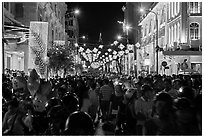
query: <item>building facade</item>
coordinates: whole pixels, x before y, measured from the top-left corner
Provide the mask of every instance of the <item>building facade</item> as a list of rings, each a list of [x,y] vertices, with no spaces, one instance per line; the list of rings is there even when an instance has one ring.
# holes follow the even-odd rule
[[[29,30],[30,22],[33,21],[37,21],[48,22],[49,26],[48,25],[49,30],[48,37],[48,49],[53,43],[57,42],[62,41],[65,43],[65,35],[66,37],[65,28],[65,13],[67,10],[66,4],[62,2],[7,2],[3,2],[3,8],[4,6],[3,13],[3,27],[4,25],[3,35],[2,35],[6,41],[5,40],[4,47],[4,68],[14,69],[19,70],[24,70],[26,74],[27,72],[28,74],[28,52]],[[18,61],[20,62],[15,62],[16,59],[20,60]],[[19,56],[16,58],[17,54]],[[14,65],[17,64],[19,65]]]
[[[159,66],[159,74],[166,74],[170,75],[175,74],[179,74],[183,72],[195,72],[202,73],[202,51],[201,53],[202,45],[202,2],[159,2],[153,4],[150,8],[150,12],[146,13],[141,19],[140,23],[141,27],[141,42],[139,48],[140,50],[137,51],[138,56],[138,60],[142,60],[143,57],[145,61],[141,61],[139,70],[145,70],[149,73],[156,72],[156,66],[157,61]],[[156,40],[157,26],[158,28],[158,45],[160,49],[158,53],[158,62],[156,59]],[[162,66],[162,62],[167,62],[167,67]],[[188,65],[183,68],[184,62]],[[156,24],[156,15],[158,20],[158,24]]]

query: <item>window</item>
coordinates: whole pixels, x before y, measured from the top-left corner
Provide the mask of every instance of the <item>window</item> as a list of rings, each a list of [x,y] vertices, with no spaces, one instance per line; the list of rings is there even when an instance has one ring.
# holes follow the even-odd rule
[[[180,11],[180,2],[178,2],[178,8],[177,6],[178,10],[177,8],[178,14]]]
[[[171,2],[171,17],[175,16],[174,15],[173,2]]]
[[[169,45],[171,41],[171,30],[169,26]]]
[[[68,34],[69,38],[74,38],[74,32],[72,30],[68,30]]]
[[[197,23],[191,23],[190,26],[190,38],[193,40],[199,39],[199,24]]]
[[[144,38],[146,35],[146,26],[145,24],[144,31]]]
[[[175,17],[176,15],[176,2],[173,2],[173,6],[174,12],[173,11]]]
[[[165,21],[165,9],[163,7],[162,11],[161,20],[160,24],[163,24]]]
[[[198,2],[190,2],[189,7],[190,5],[189,10],[190,8],[190,13],[200,13],[200,3]]]
[[[69,22],[69,26],[73,26],[73,20],[69,20],[68,24]]]
[[[180,41],[180,23],[178,21],[177,28],[177,40]]]
[[[173,26],[171,26],[171,45],[173,43],[174,37],[174,33]]]
[[[174,30],[174,35],[175,37],[174,42],[177,41],[177,25],[175,23]]]
[[[168,19],[172,18],[171,17],[171,13],[170,15],[171,12],[170,11],[171,7],[169,2],[169,5],[168,14],[169,12],[168,17],[169,15]]]

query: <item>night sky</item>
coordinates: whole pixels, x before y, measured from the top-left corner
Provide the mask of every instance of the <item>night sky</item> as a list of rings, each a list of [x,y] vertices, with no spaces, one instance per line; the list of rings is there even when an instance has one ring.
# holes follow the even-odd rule
[[[122,32],[122,25],[117,23],[117,21],[123,21],[124,19],[124,14],[121,7],[125,6],[125,2],[67,2],[68,10],[78,8],[80,11],[80,15],[78,15],[79,27],[79,36],[88,35],[88,41],[90,42],[94,42],[99,40],[99,35],[101,31],[102,34],[102,39],[104,44],[109,44],[113,42],[116,38],[117,34],[121,34]]]

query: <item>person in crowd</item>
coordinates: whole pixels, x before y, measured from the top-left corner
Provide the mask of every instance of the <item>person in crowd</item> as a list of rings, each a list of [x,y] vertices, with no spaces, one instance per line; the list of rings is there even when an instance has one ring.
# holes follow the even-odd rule
[[[85,112],[77,111],[70,114],[70,115],[67,119],[65,126],[65,128],[64,135],[75,136],[90,136],[88,135],[93,136],[95,133],[95,129],[93,121],[90,116]]]
[[[191,101],[189,102],[193,102],[193,101],[195,97],[196,96],[195,91],[192,87],[187,86],[183,86],[179,89],[179,93],[178,97],[184,97],[188,99],[189,100]]]
[[[115,119],[118,112],[119,108],[119,106],[121,103],[123,99],[124,91],[123,93],[122,85],[120,84],[116,84],[114,88],[114,95],[113,93],[110,100],[109,115],[113,115],[113,116]]]
[[[102,113],[103,121],[107,119],[109,110],[110,101],[111,95],[112,95],[114,91],[113,90],[109,85],[109,81],[108,79],[104,79],[104,85],[100,88],[100,92],[102,96],[101,99],[101,109]]]
[[[24,132],[23,120],[22,119],[23,116],[19,108],[19,101],[16,98],[12,99],[12,100],[8,102],[8,110],[5,115],[3,119],[2,128],[3,135],[22,135],[26,134]]]
[[[79,110],[79,101],[77,95],[72,93],[66,93],[62,99],[62,104],[64,111],[66,115],[66,118],[72,113]]]
[[[93,80],[90,84],[90,88],[88,92],[89,97],[90,101],[90,106],[88,110],[89,115],[92,117],[93,121],[95,121],[98,109],[99,103],[98,94],[97,96],[96,89],[96,84]]]
[[[176,123],[176,119],[175,112],[173,106],[173,102],[172,98],[169,94],[164,92],[161,92],[157,94],[154,101],[155,114],[154,114],[153,118],[146,121],[144,126],[145,126],[144,134],[147,135],[164,135],[168,136],[173,135],[179,135],[178,128]]]
[[[141,95],[142,93],[141,97],[140,97],[135,101],[134,106],[134,112],[136,116],[137,122],[137,135],[143,135],[144,133],[144,125],[146,120],[152,118],[153,101],[154,92],[151,86],[147,85],[143,85],[141,88]]]
[[[202,132],[202,94],[199,94],[195,97],[193,107],[194,107],[196,116],[196,120],[200,134],[201,136]]]
[[[48,112],[48,116],[49,124],[48,128],[45,133],[45,135],[62,135],[65,127],[65,122],[67,117],[65,113],[64,111],[63,113],[63,109],[61,105],[56,105],[52,107],[51,108]]]
[[[122,101],[119,106],[118,112],[116,120],[116,124],[115,133],[117,135],[132,135],[136,134],[136,121],[137,121],[134,114],[134,103],[137,97],[136,90],[132,88],[128,88],[130,89],[126,89],[126,91],[124,95],[124,97]]]
[[[175,104],[177,108],[176,113],[176,118],[178,129],[180,135],[186,135],[190,136],[195,135],[193,136],[198,135],[200,135],[201,134],[199,130],[197,122],[196,113],[194,109],[193,108],[192,104],[189,99],[185,97],[182,97],[177,99]]]

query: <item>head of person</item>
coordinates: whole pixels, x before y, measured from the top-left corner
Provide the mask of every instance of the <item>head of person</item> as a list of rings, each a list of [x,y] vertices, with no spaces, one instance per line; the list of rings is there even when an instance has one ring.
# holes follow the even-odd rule
[[[67,93],[67,95],[66,93],[64,97],[63,95],[62,102],[63,106],[67,113],[70,114],[75,111],[77,111],[79,107],[79,103],[78,99],[76,95],[72,93]]]
[[[179,91],[179,97],[185,97],[192,101],[193,101],[195,97],[195,93],[193,89],[191,87],[187,86],[184,86],[180,88]]]
[[[164,81],[163,86],[164,84],[165,89],[169,90],[169,88],[170,90],[172,86],[172,82],[171,79],[167,78],[165,78]]]
[[[172,98],[169,94],[164,92],[159,92],[161,93],[156,94],[154,101],[154,104],[156,113],[159,117],[160,118],[167,118],[173,111],[173,102]]]
[[[57,105],[60,105],[61,104],[61,100],[55,97],[51,97],[53,98],[49,99],[46,105],[46,110],[48,111],[53,107]]]
[[[95,90],[97,85],[95,82],[91,82],[90,85],[91,89]]]
[[[62,109],[63,109],[62,106],[58,105],[52,107],[51,108],[48,112],[47,116],[49,120],[49,130],[51,135],[59,135],[61,132],[62,134],[62,132],[64,128],[64,119],[66,115],[64,113]]]
[[[77,112],[73,112],[68,118],[65,125],[65,133],[63,134],[68,135],[77,136],[75,135],[81,136],[79,135],[83,136],[94,135],[95,131],[94,125],[92,120],[90,116],[86,112],[76,111]]]
[[[118,96],[122,96],[123,94],[123,92],[122,85],[117,84],[114,88],[115,88],[115,95]]]
[[[141,90],[142,97],[146,100],[152,99],[154,94],[153,88],[151,86],[147,85],[142,85]]]
[[[177,79],[173,80],[173,85],[174,89],[179,90],[182,85],[181,80],[180,79]]]
[[[103,79],[105,80],[103,81],[105,85],[108,85],[109,84],[109,80],[106,78],[107,79]]]

